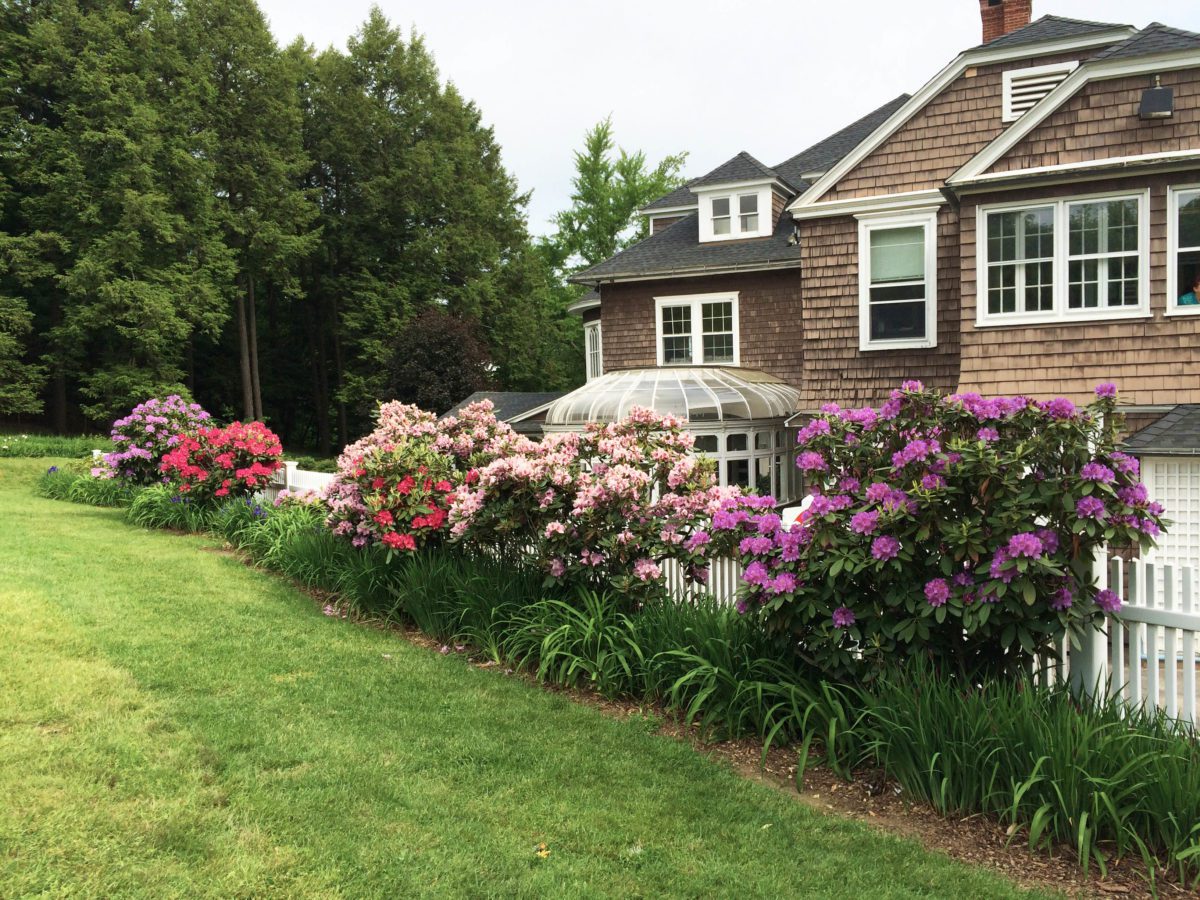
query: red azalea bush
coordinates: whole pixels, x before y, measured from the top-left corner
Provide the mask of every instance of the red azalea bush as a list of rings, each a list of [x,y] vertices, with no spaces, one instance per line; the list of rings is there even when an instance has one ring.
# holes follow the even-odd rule
[[[799,432],[797,466],[804,471],[815,495],[803,525],[784,529],[773,512],[724,514],[717,524],[738,534],[744,566],[742,608],[762,610],[771,628],[789,633],[806,660],[835,677],[867,676],[887,660],[917,653],[965,674],[1012,672],[1055,653],[1065,633],[1076,639],[1121,606],[1115,592],[1096,589],[1091,562],[1104,547],[1149,546],[1165,525],[1162,507],[1149,499],[1136,460],[1115,449],[1119,424],[1114,386],[1099,385],[1095,402],[1085,410],[1062,398],[1040,403],[1024,397],[985,399],[973,394],[943,396],[909,381],[880,409],[844,410],[830,404]]]
[[[177,480],[179,492],[205,500],[249,495],[263,488],[282,465],[282,448],[279,438],[261,422],[234,422],[224,428],[197,428],[195,435],[183,435],[174,447],[163,456],[159,469],[167,476]]]
[[[380,543],[395,551],[411,551],[447,536],[450,495],[473,467],[509,452],[519,452],[532,443],[493,416],[493,404],[487,400],[465,407],[458,416],[441,419],[412,405],[392,402],[381,405],[374,432],[346,448],[339,458],[337,478],[323,493],[330,509],[328,522],[335,534],[349,539],[357,547]]]

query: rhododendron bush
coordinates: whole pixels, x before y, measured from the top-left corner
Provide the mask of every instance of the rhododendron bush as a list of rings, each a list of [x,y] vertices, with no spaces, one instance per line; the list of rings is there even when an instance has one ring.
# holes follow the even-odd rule
[[[1164,525],[1162,507],[1148,499],[1137,461],[1117,450],[1116,390],[1101,384],[1094,402],[1082,410],[1064,398],[1039,403],[1025,398],[984,399],[974,394],[943,396],[908,381],[879,410],[827,407],[798,433],[798,462],[815,494],[803,524],[786,530],[771,512],[728,514],[718,523],[739,535],[744,571],[743,606],[762,610],[770,627],[792,634],[801,655],[833,676],[868,676],[886,659],[918,653],[966,674],[1012,671],[1039,656],[1052,656],[1065,633],[1075,639],[1121,605],[1116,593],[1097,589],[1092,572],[1093,558],[1104,547],[1150,546]]]
[[[161,473],[177,482],[179,492],[204,500],[244,496],[262,489],[281,466],[282,449],[279,438],[261,422],[234,422],[226,427],[198,427],[194,434],[183,434],[172,449],[164,455],[160,467]]]
[[[330,509],[328,523],[337,535],[348,538],[357,547],[379,543],[394,551],[411,551],[449,536],[448,514],[452,492],[476,465],[481,465],[504,453],[524,451],[532,443],[495,418],[491,401],[482,401],[464,408],[458,416],[439,419],[415,406],[392,401],[381,405],[374,432],[346,448],[339,458],[337,476],[324,494]]]
[[[172,395],[163,399],[153,398],[135,407],[128,415],[113,422],[110,436],[115,449],[103,456],[104,465],[92,471],[97,477],[118,477],[140,484],[149,484],[162,480],[160,465],[163,456],[177,445],[182,436],[210,422],[210,416],[199,404],[188,401],[178,395]]]
[[[715,534],[709,526],[714,516],[728,509],[753,509],[774,503],[770,498],[743,498],[737,488],[718,488],[711,463],[690,454],[693,441],[678,419],[636,408],[619,423],[589,425],[583,433],[551,434],[539,443],[528,442],[523,449],[501,455],[470,473],[456,493],[450,511],[453,537],[467,545],[522,558],[542,568],[550,581],[613,588],[632,604],[664,588],[664,562],[669,559],[679,562],[686,580],[706,583],[711,558],[734,549],[728,535]]]

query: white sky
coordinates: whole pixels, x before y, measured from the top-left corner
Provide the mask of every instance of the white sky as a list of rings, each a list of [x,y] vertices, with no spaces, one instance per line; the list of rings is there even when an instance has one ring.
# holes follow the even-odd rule
[[[482,0],[376,0],[393,25],[423,33],[443,75],[480,106],[485,122],[493,126],[506,164],[524,190],[532,190],[528,222],[533,233],[550,232],[549,219],[569,203],[572,155],[589,127],[611,113],[617,142],[656,161],[670,152],[690,151],[685,175],[702,175],[743,149],[773,166],[901,93],[915,91],[958,52],[981,41],[978,0],[844,0],[773,2],[746,0],[525,0],[507,3]],[[372,0],[258,0],[281,45],[300,35],[319,48],[341,47],[366,18]],[[1189,0],[1034,0],[1034,19],[1044,14],[1143,26],[1152,21],[1200,32],[1200,2]]]

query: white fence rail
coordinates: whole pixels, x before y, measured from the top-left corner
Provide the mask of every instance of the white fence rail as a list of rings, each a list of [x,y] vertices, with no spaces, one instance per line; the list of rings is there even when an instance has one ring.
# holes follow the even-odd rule
[[[296,462],[285,461],[283,468],[279,469],[270,483],[260,493],[267,502],[274,502],[283,490],[294,492],[309,490],[318,492],[334,480],[335,476],[331,473],[323,473],[299,469]]]

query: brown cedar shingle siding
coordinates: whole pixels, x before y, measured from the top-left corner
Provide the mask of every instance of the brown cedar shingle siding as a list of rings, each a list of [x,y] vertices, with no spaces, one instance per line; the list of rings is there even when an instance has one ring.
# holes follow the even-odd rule
[[[740,362],[743,367],[762,370],[794,385],[800,385],[804,344],[801,322],[800,283],[799,274],[794,270],[774,273],[749,273],[739,276],[719,276],[605,285],[602,290],[602,328],[605,371],[635,367],[656,366],[655,327],[654,313],[656,297],[737,291],[739,295]]]
[[[974,75],[964,74],[931,100],[895,133],[842,178],[822,199],[827,200],[937,188],[966,161],[981,150],[1008,126],[1002,122],[1002,71],[1076,59],[1076,54],[1060,54],[976,68]]]
[[[995,172],[1088,161],[1106,158],[1200,148],[1200,69],[1162,73],[1162,86],[1174,88],[1174,114],[1170,119],[1143,121],[1137,116],[1142,93],[1151,86],[1152,78],[1144,75],[1113,79],[1088,84],[1024,138],[991,169]]]
[[[1112,380],[1118,385],[1123,403],[1143,405],[1200,402],[1200,318],[1189,316],[1165,317],[1167,256],[1166,229],[1166,186],[1200,182],[1199,170],[1159,176],[1084,183],[965,199],[961,210],[962,298],[962,352],[960,389],[989,394],[1023,393],[1038,397],[1062,394],[1080,402],[1089,399],[1096,383]],[[975,260],[976,204],[1001,201],[1006,203],[1101,192],[1141,189],[1150,186],[1150,291],[1152,318],[1048,325],[976,328],[976,271]]]
[[[656,234],[666,229],[684,217],[683,215],[677,215],[668,217],[657,217],[653,219],[653,223],[651,233]]]
[[[845,405],[878,405],[905,379],[918,378],[930,386],[951,390],[956,386],[958,374],[958,252],[955,214],[948,208],[939,213],[938,242],[938,346],[934,348],[861,352],[859,346],[858,222],[850,216],[805,221],[802,228],[805,359],[801,407],[809,410],[829,401]]]

